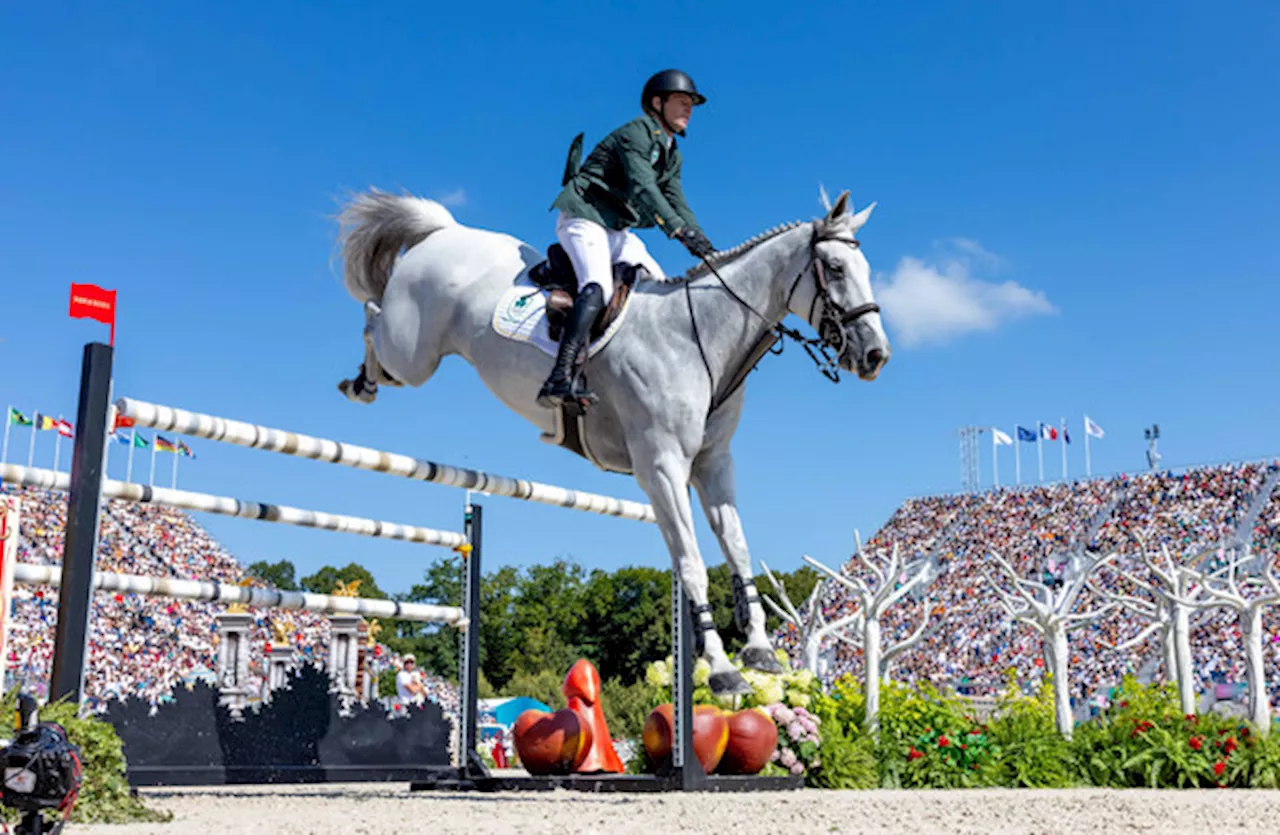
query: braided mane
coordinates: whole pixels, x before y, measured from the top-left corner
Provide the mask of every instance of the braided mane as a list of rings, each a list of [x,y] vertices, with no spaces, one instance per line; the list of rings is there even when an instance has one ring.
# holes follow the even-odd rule
[[[728,263],[745,254],[761,244],[802,225],[804,221],[795,221],[773,227],[727,250],[720,250],[710,255],[707,259],[713,266],[718,267]],[[682,275],[671,277],[668,281],[690,281],[709,273],[708,265],[700,260]]]

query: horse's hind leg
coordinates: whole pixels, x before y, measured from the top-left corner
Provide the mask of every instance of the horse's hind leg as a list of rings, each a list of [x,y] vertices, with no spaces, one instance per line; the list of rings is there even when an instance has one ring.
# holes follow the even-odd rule
[[[365,347],[365,357],[358,374],[354,379],[344,379],[338,385],[339,391],[350,400],[365,403],[371,403],[376,399],[379,382],[391,385],[402,385],[385,373],[377,358],[374,342],[374,328],[381,309],[372,301],[366,301],[365,306],[366,322],[363,332],[363,339]]]
[[[775,654],[765,628],[765,613],[753,578],[751,559],[736,503],[733,460],[728,450],[702,453],[694,462],[692,476],[705,512],[734,578],[734,611],[736,624],[747,632],[748,640],[740,656],[745,667],[771,673],[782,673],[783,669]]]

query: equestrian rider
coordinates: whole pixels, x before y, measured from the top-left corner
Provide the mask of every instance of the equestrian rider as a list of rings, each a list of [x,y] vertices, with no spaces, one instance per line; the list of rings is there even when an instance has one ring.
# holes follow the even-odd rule
[[[655,279],[664,279],[664,273],[631,228],[660,228],[668,238],[678,239],[695,257],[706,257],[715,251],[685,201],[680,179],[682,160],[675,137],[683,137],[694,106],[706,103],[687,74],[671,68],[653,75],[644,86],[641,98],[642,115],[616,129],[599,142],[579,168],[581,134],[575,141],[566,167],[564,186],[551,207],[559,210],[556,226],[557,238],[574,267],[578,285],[573,311],[563,335],[553,370],[537,396],[539,405],[554,408],[569,399],[592,403],[597,399],[577,378],[575,367],[592,325],[612,294],[614,263],[641,264]]]

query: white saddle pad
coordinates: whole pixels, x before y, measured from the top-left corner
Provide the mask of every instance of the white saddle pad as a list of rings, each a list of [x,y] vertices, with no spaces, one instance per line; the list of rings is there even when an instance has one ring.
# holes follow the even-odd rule
[[[516,283],[503,294],[495,308],[492,320],[492,328],[499,334],[509,339],[534,345],[550,356],[556,357],[560,345],[551,339],[546,314],[547,291],[533,285],[526,274],[520,276]],[[620,327],[630,306],[630,298],[602,336],[589,345],[587,356],[592,357],[605,346]]]

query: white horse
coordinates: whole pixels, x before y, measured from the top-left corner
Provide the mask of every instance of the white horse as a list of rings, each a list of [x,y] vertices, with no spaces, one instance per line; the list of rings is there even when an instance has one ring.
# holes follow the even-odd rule
[[[708,606],[706,569],[696,542],[689,487],[695,487],[734,577],[735,617],[749,637],[740,657],[745,667],[772,672],[781,670],[765,629],[765,614],[752,581],[751,560],[736,504],[733,459],[729,448],[744,404],[742,379],[778,335],[781,320],[790,312],[806,319],[836,356],[841,368],[873,381],[891,355],[870,284],[870,269],[855,237],[875,205],[853,214],[845,191],[822,219],[779,226],[730,250],[720,251],[679,279],[657,280],[643,276],[635,283],[621,327],[585,367],[598,401],[584,417],[582,440],[591,460],[603,469],[633,475],[648,497],[695,616],[695,633],[711,668],[710,687],[717,694],[750,692],[750,687],[726,655]],[[350,399],[372,402],[378,382],[419,387],[428,381],[445,355],[462,355],[501,402],[551,437],[558,432],[556,411],[536,405],[536,396],[553,359],[537,347],[502,336],[491,326],[498,301],[544,254],[510,235],[464,226],[436,201],[372,190],[353,197],[340,215],[346,289],[366,308],[366,357],[359,377],[338,386]]]

